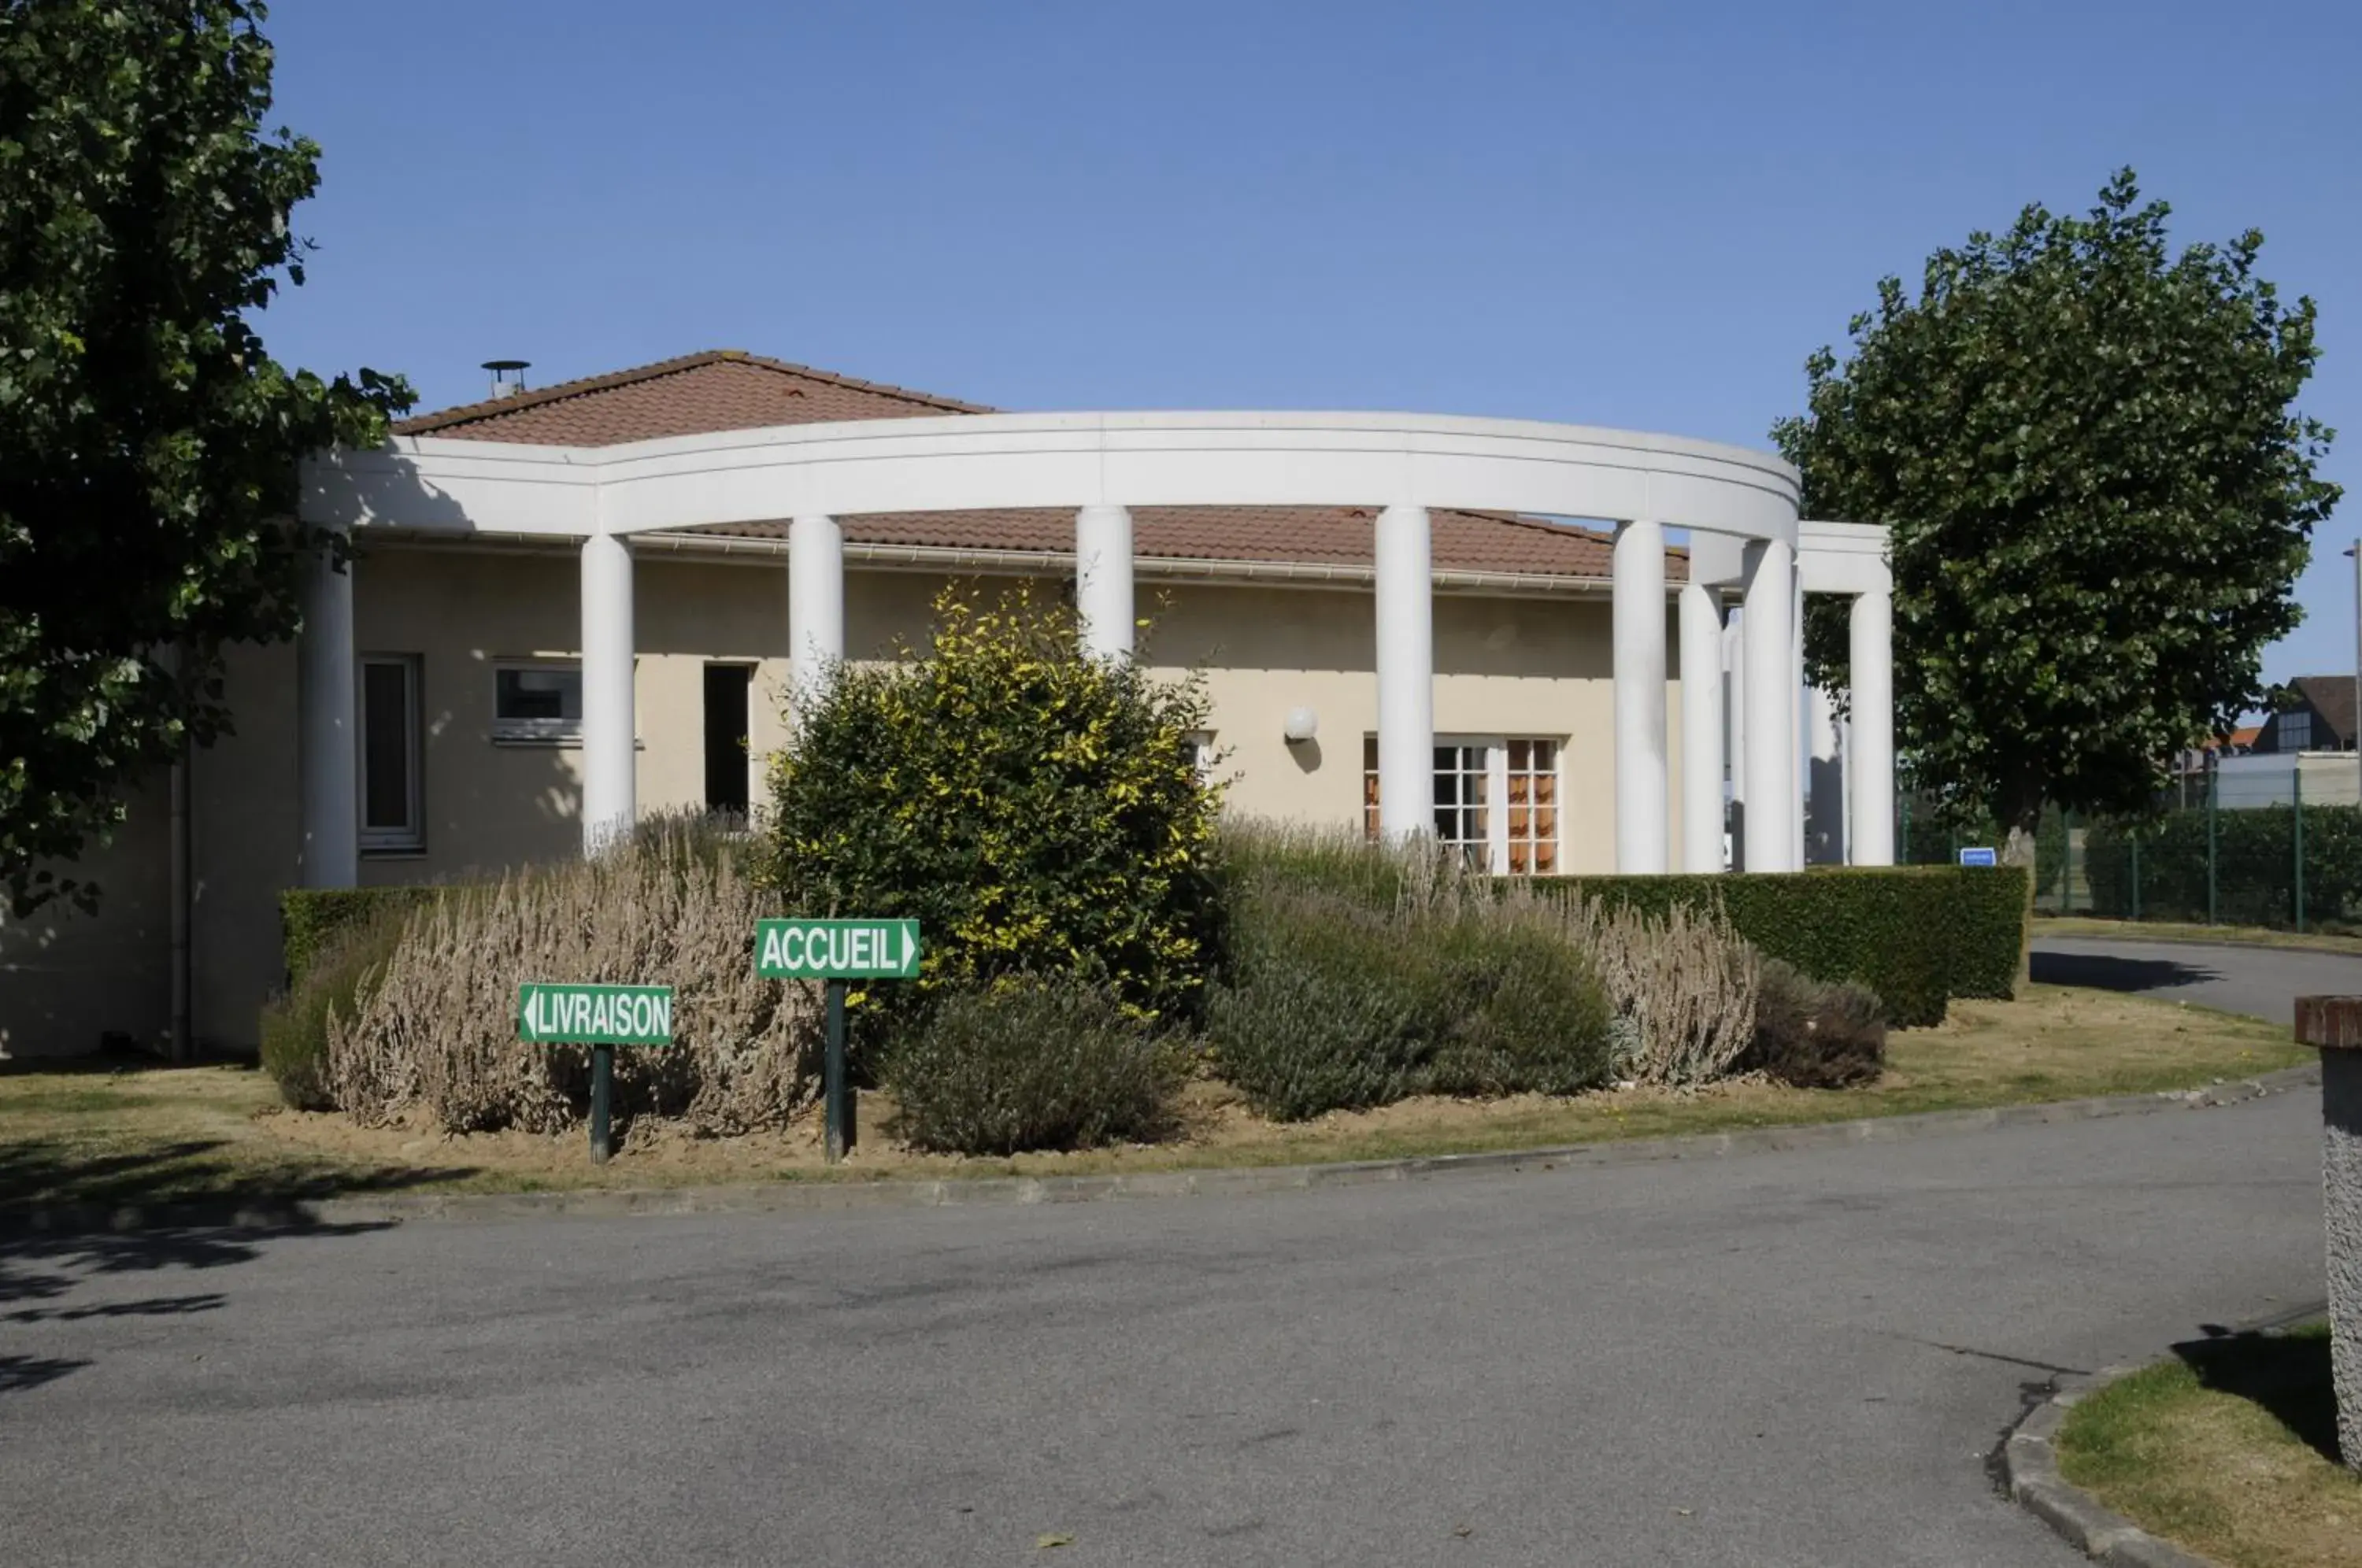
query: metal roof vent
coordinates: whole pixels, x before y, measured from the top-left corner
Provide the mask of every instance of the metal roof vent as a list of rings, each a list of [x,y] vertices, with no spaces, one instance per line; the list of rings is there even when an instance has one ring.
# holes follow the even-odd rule
[[[495,359],[483,362],[481,368],[491,374],[490,395],[491,400],[498,400],[520,394],[525,391],[524,373],[531,362],[520,359]]]

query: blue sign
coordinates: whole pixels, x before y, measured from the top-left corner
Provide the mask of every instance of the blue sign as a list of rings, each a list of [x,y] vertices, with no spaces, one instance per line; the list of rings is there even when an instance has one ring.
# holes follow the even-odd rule
[[[1992,867],[1998,865],[1996,850],[1991,847],[1962,847],[1959,852],[1959,862],[1960,866]]]

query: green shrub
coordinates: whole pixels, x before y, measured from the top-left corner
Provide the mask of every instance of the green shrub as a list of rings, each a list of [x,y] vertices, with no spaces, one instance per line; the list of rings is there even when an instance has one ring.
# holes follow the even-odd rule
[[[1878,996],[1895,1026],[1940,1023],[1952,995],[2010,996],[2025,939],[2025,884],[2022,867],[1829,867],[1798,874],[1743,874],[1573,878],[1536,885],[1547,890],[1587,896],[1661,913],[1677,904],[1702,910],[1718,900],[1736,931],[1768,957],[1781,959],[1817,980],[1860,984]]]
[[[1564,1096],[1603,1085],[1611,1077],[1609,1025],[1614,1013],[1595,964],[1550,924],[1496,906],[1469,910],[1452,923],[1423,965],[1436,972],[1432,1003],[1441,1014],[1433,1021],[1437,1046],[1428,1085],[1437,1092],[1485,1096],[1531,1092]]]
[[[423,885],[396,885],[367,888],[286,889],[281,895],[283,955],[288,987],[297,988],[317,956],[348,929],[370,925],[389,910],[402,914],[440,896],[445,889]]]
[[[1156,681],[1132,660],[1093,660],[1079,652],[1072,614],[1018,591],[990,609],[954,591],[938,599],[933,647],[895,663],[841,666],[821,695],[796,716],[791,743],[772,763],[770,849],[764,878],[790,914],[917,918],[924,934],[923,973],[915,984],[887,984],[855,994],[855,1043],[865,1051],[910,1030],[937,995],[982,988],[1002,975],[1058,972],[1110,988],[1139,1017],[1163,1024],[1196,1018],[1220,925],[1213,845],[1218,799],[1200,778],[1188,742],[1209,711],[1198,683]]]
[[[1421,1088],[1434,1048],[1435,1001],[1428,966],[1416,960],[1409,921],[1375,911],[1329,889],[1263,886],[1243,892],[1233,904],[1232,947],[1223,977],[1209,999],[1207,1026],[1218,1069],[1262,1114],[1282,1121],[1304,1120],[1334,1110],[1363,1109],[1399,1099]]]
[[[1177,1051],[1131,1016],[1108,989],[1070,979],[1043,980],[1018,977],[988,989],[948,993],[889,1055],[885,1081],[896,1099],[899,1136],[920,1150],[980,1155],[1097,1147],[1112,1142],[1149,1142],[1171,1131],[1181,1067]]]
[[[1886,1027],[1879,999],[1860,986],[1816,982],[1787,964],[1774,960],[1764,964],[1754,1040],[1739,1064],[1743,1070],[1759,1070],[1777,1081],[1799,1088],[1838,1088],[1874,1080],[1883,1069]]]
[[[1249,831],[1225,834],[1225,863],[1232,878],[1229,959],[1209,1005],[1208,1029],[1218,1070],[1262,1113],[1282,1121],[1383,1105],[1416,1093],[1573,1093],[1607,1080],[1613,1008],[1597,966],[1558,906],[1501,900],[1488,878],[1459,875],[1449,864],[1393,851],[1369,851],[1315,834]]]
[[[401,938],[409,906],[400,900],[344,906],[351,914],[340,927],[307,944],[303,970],[289,990],[266,1002],[259,1020],[259,1061],[288,1105],[297,1110],[332,1110],[326,1068],[332,1017],[350,1021],[367,1000]]]

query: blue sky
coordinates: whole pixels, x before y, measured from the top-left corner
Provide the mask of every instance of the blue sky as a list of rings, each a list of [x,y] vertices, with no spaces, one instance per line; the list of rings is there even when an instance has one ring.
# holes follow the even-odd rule
[[[2302,406],[2347,433],[2325,471],[2357,492],[2320,538],[2299,591],[2309,622],[2267,658],[2268,678],[2353,668],[2355,594],[2344,549],[2362,522],[2362,7],[2345,3],[1860,5],[1303,4],[963,4],[408,0],[399,7],[282,0],[268,29],[280,47],[280,118],[324,145],[324,192],[297,219],[318,246],[307,286],[285,296],[261,324],[279,358],[326,370],[367,364],[408,373],[431,408],[480,396],[484,359],[530,359],[534,384],[727,346],[1011,408],[1163,407],[1392,408],[1573,420],[1765,445],[1769,422],[1801,403],[1804,358],[1871,300],[1875,281],[2036,201],[2079,210],[2120,164],[2174,204],[2180,242],[2264,230],[2266,275],[2320,302],[2324,359]]]

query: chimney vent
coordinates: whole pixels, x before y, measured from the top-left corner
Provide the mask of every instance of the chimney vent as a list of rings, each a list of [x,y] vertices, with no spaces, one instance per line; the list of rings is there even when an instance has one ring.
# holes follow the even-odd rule
[[[524,373],[531,362],[520,359],[496,359],[483,362],[482,369],[491,374],[490,398],[496,400],[516,395],[525,391]]]

